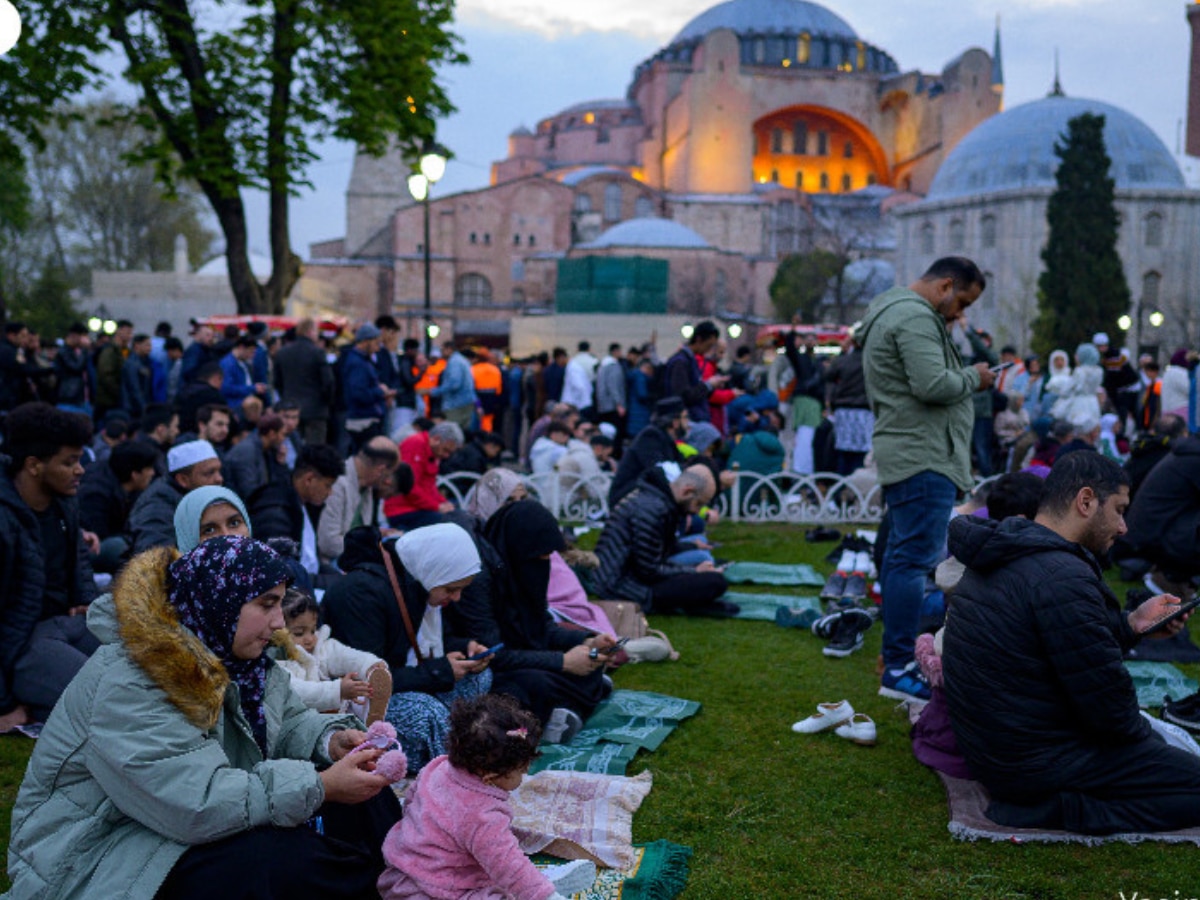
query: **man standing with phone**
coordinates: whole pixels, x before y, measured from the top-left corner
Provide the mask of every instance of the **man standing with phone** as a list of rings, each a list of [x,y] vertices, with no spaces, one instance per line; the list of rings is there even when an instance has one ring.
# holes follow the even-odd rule
[[[990,387],[996,378],[985,362],[966,367],[949,331],[987,287],[985,277],[973,262],[960,256],[937,260],[910,288],[893,288],[872,300],[860,331],[867,393],[876,418],[872,444],[888,510],[889,531],[880,580],[883,594],[883,672],[879,694],[903,700],[927,701],[931,693],[914,663],[913,652],[926,579],[940,560],[951,512],[959,492],[972,489],[970,451],[974,414],[972,394]]]

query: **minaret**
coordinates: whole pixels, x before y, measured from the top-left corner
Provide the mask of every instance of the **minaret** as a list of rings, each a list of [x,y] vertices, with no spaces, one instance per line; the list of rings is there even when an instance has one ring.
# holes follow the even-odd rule
[[[1185,147],[1185,152],[1189,155],[1200,157],[1200,2],[1193,2],[1187,5],[1186,15],[1191,28],[1192,37],[1189,75],[1188,108]]]
[[[993,92],[1002,97],[1004,88],[1004,81],[1001,48],[1000,23],[1000,15],[997,14],[996,21],[992,59],[991,87]]]

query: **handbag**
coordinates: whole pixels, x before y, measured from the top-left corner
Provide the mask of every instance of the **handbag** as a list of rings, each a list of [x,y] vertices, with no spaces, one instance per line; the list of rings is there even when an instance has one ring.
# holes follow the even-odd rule
[[[382,541],[379,546],[393,593],[399,607],[406,633],[418,663],[424,662],[424,658],[418,644],[415,631],[400,587],[391,556]]]
[[[614,630],[616,638],[630,638],[623,650],[629,662],[678,660],[680,655],[673,647],[663,631],[649,628],[647,620],[638,604],[619,600],[591,600],[603,610]]]

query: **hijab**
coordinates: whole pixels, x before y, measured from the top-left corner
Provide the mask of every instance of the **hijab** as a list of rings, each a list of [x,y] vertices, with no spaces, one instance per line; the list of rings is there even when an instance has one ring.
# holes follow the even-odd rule
[[[466,499],[467,510],[473,515],[484,521],[489,519],[508,502],[514,490],[524,482],[519,474],[507,469],[497,468],[491,470],[478,480]]]
[[[407,532],[396,541],[395,550],[405,570],[427,591],[476,575],[481,569],[479,554],[470,535],[460,526],[448,523],[441,523],[420,528]]]
[[[218,503],[228,503],[240,512],[250,530],[250,519],[244,504],[240,497],[228,488],[217,486],[204,486],[191,491],[181,499],[175,511],[174,522],[176,537],[176,544],[181,554],[188,554],[200,544],[200,520],[206,510],[211,506]]]
[[[505,562],[505,569],[494,588],[500,629],[507,643],[522,649],[546,649],[547,599],[551,568],[549,554],[565,549],[562,532],[553,514],[537,501],[523,500],[505,506],[490,519],[485,528],[485,536]]]
[[[1069,373],[1070,368],[1069,363],[1069,357],[1065,350],[1057,349],[1050,354],[1047,370],[1047,374],[1051,376],[1062,373],[1063,374]]]
[[[264,702],[267,672],[271,663],[264,653],[251,661],[234,657],[233,645],[242,606],[289,579],[289,571],[283,559],[266,545],[252,539],[238,536],[221,536],[204,542],[171,564],[168,571],[169,601],[177,612],[180,620],[220,661],[239,690],[241,707],[263,756],[267,756]]]

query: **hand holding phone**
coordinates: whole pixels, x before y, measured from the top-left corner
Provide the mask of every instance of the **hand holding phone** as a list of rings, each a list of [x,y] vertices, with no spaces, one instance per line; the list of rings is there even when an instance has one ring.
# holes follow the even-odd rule
[[[1148,635],[1163,628],[1170,623],[1187,614],[1200,605],[1200,595],[1186,602],[1182,603],[1176,607],[1167,615],[1155,621],[1143,630],[1142,634]]]
[[[1006,370],[1014,366],[1015,362],[1004,362],[989,368],[989,370],[993,373],[997,374]]]
[[[481,651],[473,655],[466,657],[467,661],[477,661],[491,656],[504,647],[504,643],[500,642],[491,647]]]

